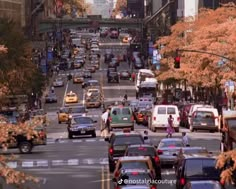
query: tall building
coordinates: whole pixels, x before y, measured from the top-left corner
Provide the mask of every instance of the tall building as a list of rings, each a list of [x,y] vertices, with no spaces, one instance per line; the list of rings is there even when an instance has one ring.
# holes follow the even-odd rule
[[[127,0],[127,13],[130,17],[135,18],[144,18],[144,0]]]
[[[95,15],[102,15],[102,18],[109,18],[111,14],[112,11],[111,6],[111,2],[114,2],[110,0],[93,0],[92,9],[92,14]]]
[[[26,3],[25,0],[0,0],[0,17],[4,18],[8,18],[11,19],[17,23],[15,24],[19,24],[19,26],[24,27],[25,27],[26,23],[26,12],[27,12],[25,8],[27,7],[25,3]]]

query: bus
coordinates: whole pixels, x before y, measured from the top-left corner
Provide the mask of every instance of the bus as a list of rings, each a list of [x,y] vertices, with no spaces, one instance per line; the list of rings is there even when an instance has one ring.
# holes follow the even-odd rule
[[[142,82],[146,80],[146,78],[155,78],[155,75],[151,70],[147,69],[140,69],[137,75],[136,76],[135,83],[136,95],[139,91],[139,89],[141,82]],[[137,94],[136,96],[138,96]]]

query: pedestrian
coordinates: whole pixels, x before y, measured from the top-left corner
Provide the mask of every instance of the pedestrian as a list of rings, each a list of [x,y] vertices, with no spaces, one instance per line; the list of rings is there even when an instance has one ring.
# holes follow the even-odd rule
[[[54,86],[52,86],[51,89],[51,93],[54,93],[55,91]]]
[[[41,99],[38,100],[39,108],[40,109],[42,109],[42,103]]]
[[[144,142],[147,144],[151,144],[151,142],[148,136],[148,131],[146,129],[144,132],[144,136],[143,139],[144,137]]]
[[[56,70],[58,76],[59,73],[59,67],[57,65]]]
[[[102,114],[101,118],[102,124],[101,122],[102,126],[101,133],[101,137],[106,138],[107,138],[108,135],[110,131],[109,125],[110,127],[109,122],[109,118],[110,110],[108,109]]]
[[[184,146],[189,147],[190,146],[189,143],[188,136],[187,138],[186,132],[183,132],[182,135],[182,139]]]
[[[135,80],[136,75],[134,71],[131,76],[133,83]]]
[[[168,119],[167,132],[167,136],[165,137],[170,138],[172,138],[172,134],[174,133],[174,127],[173,123],[174,119],[173,119],[172,115],[169,115]]]

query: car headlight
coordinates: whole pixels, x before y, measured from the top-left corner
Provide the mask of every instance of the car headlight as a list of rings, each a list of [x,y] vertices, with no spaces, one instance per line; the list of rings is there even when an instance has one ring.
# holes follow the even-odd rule
[[[69,119],[72,119],[72,115],[69,115]]]

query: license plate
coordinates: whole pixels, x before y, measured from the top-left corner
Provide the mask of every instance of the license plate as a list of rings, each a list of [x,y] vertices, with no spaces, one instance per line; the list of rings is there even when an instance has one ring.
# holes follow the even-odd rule
[[[206,123],[201,123],[201,125],[206,126],[208,124]]]
[[[128,120],[128,118],[123,118],[123,120]]]
[[[81,134],[85,134],[86,132],[85,131],[81,131]]]

